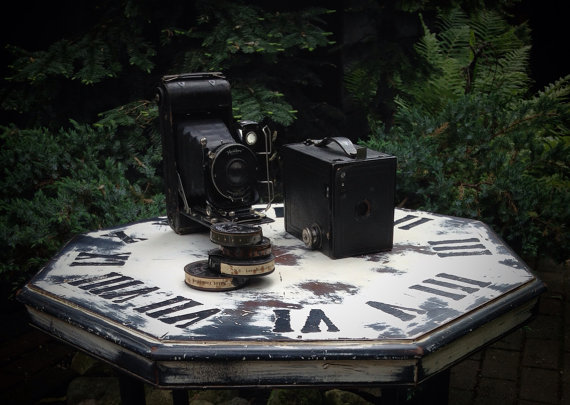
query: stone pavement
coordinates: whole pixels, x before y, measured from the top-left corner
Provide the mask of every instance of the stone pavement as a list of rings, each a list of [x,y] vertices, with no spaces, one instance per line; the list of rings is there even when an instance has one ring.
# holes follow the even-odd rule
[[[557,265],[545,260],[537,263],[527,262],[547,285],[548,289],[541,298],[537,315],[530,323],[451,368],[449,405],[493,405],[570,404],[570,260],[564,265]],[[42,403],[61,404],[82,403],[72,399],[71,388],[86,378],[79,377],[77,365],[71,366],[76,353],[74,349],[28,326],[27,317],[22,306],[15,303],[1,306],[2,327],[0,331],[0,404],[37,404]],[[93,381],[104,382],[104,389],[116,391],[99,397],[99,401],[83,402],[88,403],[118,403],[117,384],[107,383],[113,371],[100,366],[99,375]],[[244,399],[244,391],[240,391],[242,403],[265,404],[268,396],[267,390],[248,390]],[[168,402],[169,396],[155,393],[153,399],[161,398],[161,403]],[[376,396],[375,403],[386,404],[381,397]]]
[[[450,404],[466,405],[515,404],[525,405],[536,404],[570,404],[570,264],[567,260],[566,265],[558,265],[546,260],[535,263],[526,262],[547,285],[548,289],[541,297],[537,316],[527,325],[452,368],[450,388]]]

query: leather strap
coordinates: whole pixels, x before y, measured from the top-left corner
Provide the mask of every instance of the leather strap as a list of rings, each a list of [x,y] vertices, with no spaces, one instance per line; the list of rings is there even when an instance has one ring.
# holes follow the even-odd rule
[[[318,147],[322,147],[326,146],[332,142],[336,143],[348,157],[353,158],[357,158],[357,151],[353,144],[351,140],[345,137],[328,137],[323,139],[317,140],[311,140],[309,139],[305,141],[306,144],[310,144],[314,145]]]

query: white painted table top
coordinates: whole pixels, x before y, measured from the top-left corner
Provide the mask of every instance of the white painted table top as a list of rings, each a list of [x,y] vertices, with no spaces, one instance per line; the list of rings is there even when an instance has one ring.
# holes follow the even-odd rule
[[[43,328],[72,341],[69,325],[83,334],[73,342],[80,347],[87,333],[101,337],[125,350],[132,350],[151,358],[164,349],[166,358],[197,357],[193,350],[212,348],[211,352],[256,347],[257,355],[285,350],[287,358],[304,358],[317,352],[326,353],[334,347],[340,357],[399,357],[389,352],[392,345],[419,344],[417,358],[430,348],[417,343],[439,334],[445,342],[451,342],[454,334],[461,336],[536,297],[545,288],[523,262],[483,223],[465,219],[397,209],[395,213],[394,244],[393,251],[334,260],[319,252],[307,250],[301,241],[285,232],[282,217],[277,216],[274,223],[262,225],[263,234],[272,241],[277,269],[272,274],[253,280],[241,289],[224,292],[197,291],[184,283],[184,266],[193,261],[206,259],[209,250],[216,247],[209,239],[209,233],[182,235],[174,233],[163,218],[88,233],[75,237],[22,291],[19,298],[40,318],[48,316],[49,320],[35,320]],[[503,328],[496,328],[496,334],[504,333],[525,320],[526,316]],[[351,356],[338,348],[347,345],[351,348]],[[278,206],[270,209],[270,216],[283,209]],[[486,335],[480,345],[498,336]]]

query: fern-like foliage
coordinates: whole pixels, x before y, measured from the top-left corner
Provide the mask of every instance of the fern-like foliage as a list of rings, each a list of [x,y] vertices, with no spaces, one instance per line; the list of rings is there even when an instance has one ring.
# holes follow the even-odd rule
[[[372,71],[372,72],[376,71],[378,74],[371,74],[371,69],[369,69],[361,63],[355,62],[345,68],[344,81],[345,88],[352,97],[352,99],[357,105],[362,107],[370,105],[373,101],[377,94],[378,83],[380,80],[380,75],[377,69]]]
[[[570,76],[562,78],[535,95],[529,95],[528,58],[529,49],[525,27],[511,27],[495,13],[482,12],[468,18],[463,12],[457,10],[441,16],[437,26],[442,32],[433,32],[424,24],[424,34],[415,49],[429,68],[415,80],[396,83],[400,92],[395,102],[398,107],[389,133],[379,121],[372,121],[373,134],[368,144],[373,148],[392,153],[398,157],[398,193],[399,205],[483,220],[489,224],[519,252],[528,256],[547,255],[564,261],[569,257],[570,190]]]
[[[511,97],[524,95],[528,90],[530,82],[528,74],[528,63],[530,47],[521,40],[520,36],[528,32],[526,25],[513,27],[496,12],[484,10],[469,18],[461,9],[453,9],[445,14],[439,13],[437,26],[440,32],[435,33],[422,21],[424,35],[414,47],[429,69],[430,74],[422,80],[410,81],[398,80],[398,86],[402,92],[401,97],[423,103],[423,107],[432,111],[439,111],[449,99],[456,99],[464,94],[475,92],[490,93],[498,90]]]

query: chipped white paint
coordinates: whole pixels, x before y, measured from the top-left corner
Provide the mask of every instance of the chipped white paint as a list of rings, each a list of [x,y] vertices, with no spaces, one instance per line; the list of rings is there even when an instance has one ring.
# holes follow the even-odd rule
[[[444,359],[430,358],[430,375],[526,320],[530,314],[529,306],[511,322],[503,321],[477,339],[470,332],[472,319],[490,317],[479,324],[493,321],[511,296],[529,290],[521,305],[535,298],[542,289],[542,284],[487,226],[480,222],[414,211],[396,210],[393,251],[334,260],[319,252],[307,250],[301,241],[284,232],[283,217],[263,226],[263,235],[271,239],[276,266],[273,274],[253,280],[241,289],[225,292],[205,292],[192,289],[185,284],[184,266],[190,262],[206,259],[209,250],[215,247],[206,233],[180,236],[174,233],[163,218],[90,233],[77,237],[25,287],[20,299],[31,307],[41,308],[31,312],[39,326],[53,333],[61,332],[67,340],[72,340],[73,328],[118,345],[151,359],[163,350],[168,361],[159,364],[166,370],[162,384],[206,384],[202,379],[181,378],[185,369],[196,367],[199,363],[172,365],[187,358],[200,358],[202,349],[219,347],[220,356],[241,346],[246,354],[251,350],[270,362],[272,354],[283,360],[308,358],[326,362],[327,347],[331,348],[338,361],[357,361],[354,375],[346,375],[346,363],[339,367],[351,384],[360,378],[365,382],[370,368],[365,358],[390,360],[406,357],[405,363],[374,372],[393,374],[383,382],[392,381],[408,366],[427,353],[437,352],[439,344],[430,337],[442,335],[447,345],[453,343],[442,332],[442,327],[454,331],[457,341],[468,339],[470,347],[454,351]],[[45,316],[62,319],[73,325],[64,329],[47,325]],[[261,378],[264,368],[248,355],[246,363],[251,364],[251,372]],[[417,354],[403,354],[404,346],[417,344]],[[323,373],[323,378],[339,383],[330,375],[334,367]],[[113,362],[121,350],[116,349],[114,355],[102,356]],[[85,314],[85,320],[78,319],[77,313]],[[284,364],[283,375],[290,364]]]

